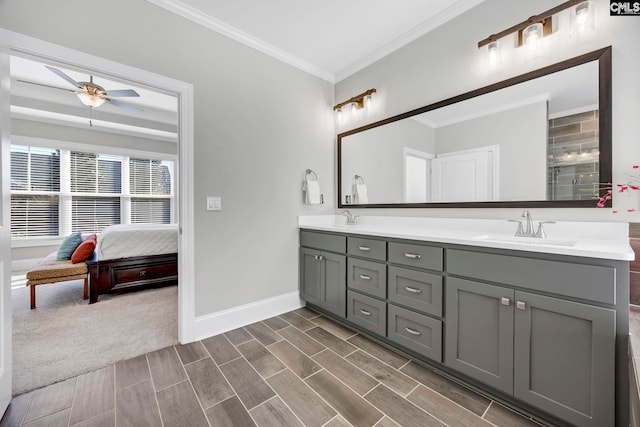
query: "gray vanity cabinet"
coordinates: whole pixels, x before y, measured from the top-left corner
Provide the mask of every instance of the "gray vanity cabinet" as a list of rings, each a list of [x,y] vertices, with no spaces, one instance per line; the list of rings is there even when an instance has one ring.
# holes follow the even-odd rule
[[[301,244],[321,248],[319,249],[302,246],[300,250],[300,287],[301,297],[308,302],[324,309],[340,317],[345,317],[346,313],[346,256],[321,249],[345,250],[345,238],[341,236],[326,235],[319,233],[303,233],[301,235]]]
[[[615,369],[615,311],[609,309],[523,292],[515,291],[514,366],[514,396],[576,425],[585,426],[599,426],[614,425],[614,408],[615,380],[612,374]]]
[[[454,245],[440,245],[396,239],[302,230],[300,236],[300,297],[320,311],[385,343],[412,354],[416,359],[434,365],[466,382],[555,424],[597,427],[626,424],[628,409],[622,396],[627,396],[624,356],[628,331],[628,267],[624,262],[563,256],[534,254]]]
[[[597,426],[614,425],[615,363],[615,310],[519,291],[504,287],[450,277],[446,286],[446,311],[445,364],[456,370],[574,424],[582,426]]]
[[[457,278],[449,277],[446,284],[446,322],[445,345],[445,364],[462,373],[476,379],[508,394],[513,394],[513,380],[514,310],[513,301],[515,292],[510,289]]]

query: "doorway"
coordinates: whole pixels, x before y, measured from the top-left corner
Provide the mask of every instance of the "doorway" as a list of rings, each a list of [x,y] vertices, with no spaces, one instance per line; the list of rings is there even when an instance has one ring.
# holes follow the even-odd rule
[[[184,344],[193,340],[194,307],[193,220],[193,120],[193,89],[191,85],[183,82],[39,40],[9,31],[0,28],[0,50],[4,56],[16,55],[21,56],[29,55],[50,63],[63,65],[97,74],[101,74],[138,85],[173,94],[177,97],[179,118],[178,135],[178,159],[175,179],[178,198],[176,213],[180,231],[178,249],[179,280],[178,295],[178,341]],[[3,289],[4,298],[0,298],[1,343],[0,366],[0,402],[4,403],[11,379],[11,314],[10,299],[6,299],[7,291]],[[2,170],[7,171],[9,167],[9,148],[10,112],[7,96],[0,109],[0,121],[3,125],[2,154]],[[9,259],[3,260],[3,281],[5,285],[10,282]],[[2,66],[0,70],[2,82],[9,82],[11,68]],[[3,200],[9,200],[8,186],[6,181],[3,185]],[[0,407],[0,412],[4,411],[4,407]],[[7,240],[3,245],[10,245]]]

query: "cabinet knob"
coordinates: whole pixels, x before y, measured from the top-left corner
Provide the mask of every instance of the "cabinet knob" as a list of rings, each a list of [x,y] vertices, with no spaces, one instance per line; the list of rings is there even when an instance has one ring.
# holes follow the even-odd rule
[[[414,259],[418,260],[421,259],[421,255],[420,254],[408,253],[404,253],[404,256],[407,258]]]
[[[321,255],[317,255],[316,254],[315,259],[320,261],[324,260],[324,257]]]
[[[147,272],[145,270],[141,270],[139,274],[141,278],[147,277],[146,276]]]
[[[525,310],[526,308],[526,303],[522,301],[517,301],[516,304],[516,308],[520,310]]]
[[[405,286],[405,290],[411,293],[417,294],[421,294],[422,292],[422,290],[421,289],[415,288],[409,286]]]
[[[511,300],[509,298],[503,297],[501,299],[501,304],[507,306],[509,306],[511,304]]]
[[[360,279],[365,280],[370,280],[372,279],[371,276],[366,275],[362,274],[359,275]]]
[[[368,311],[363,309],[359,309],[360,313],[366,316],[371,316],[371,312]]]
[[[371,248],[366,246],[359,246],[359,250],[367,252],[371,251]]]

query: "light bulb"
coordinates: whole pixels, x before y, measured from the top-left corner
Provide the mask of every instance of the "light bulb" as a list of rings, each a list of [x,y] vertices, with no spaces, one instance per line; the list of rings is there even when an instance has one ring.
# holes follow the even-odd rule
[[[487,45],[487,65],[490,70],[494,70],[498,66],[500,58],[500,52],[498,42],[494,41]]]
[[[343,119],[343,115],[342,108],[338,108],[336,111],[336,119],[338,123],[342,123]]]
[[[84,92],[77,93],[78,97],[83,104],[90,107],[96,108],[104,104],[107,101],[103,98],[99,97],[96,95]]]
[[[524,29],[522,34],[523,40],[523,46],[525,50],[525,61],[533,60],[542,56],[542,47],[543,27],[543,23],[536,23],[529,26]]]
[[[357,105],[354,101],[351,105],[350,110],[351,110],[351,114],[354,115],[357,113]]]
[[[585,1],[575,6],[575,7],[571,12],[571,21],[570,25],[571,29],[571,37],[576,36],[582,33],[585,33],[594,29],[595,13],[593,1]]]
[[[366,111],[370,111],[372,107],[372,102],[373,102],[371,93],[370,95],[366,95],[364,99],[364,107]]]

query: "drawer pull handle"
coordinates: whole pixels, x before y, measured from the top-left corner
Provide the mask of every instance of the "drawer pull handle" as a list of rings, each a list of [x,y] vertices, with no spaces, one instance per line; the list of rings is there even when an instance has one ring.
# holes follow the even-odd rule
[[[511,300],[509,298],[503,297],[501,299],[501,304],[507,306],[509,306],[511,302]]]
[[[371,251],[371,248],[366,246],[359,246],[359,250],[367,252]]]
[[[404,253],[404,256],[407,258],[414,259],[418,260],[421,259],[421,255],[419,254],[408,253]]]
[[[407,286],[405,286],[405,290],[411,293],[417,294],[421,294],[423,290],[415,288]]]
[[[421,332],[408,327],[405,327],[405,331],[412,335],[420,336],[421,334]]]
[[[363,309],[359,309],[360,313],[366,316],[371,316],[371,312],[368,311]]]
[[[372,279],[371,276],[366,275],[362,274],[359,275],[360,279],[365,280],[370,280]]]
[[[141,278],[147,277],[146,276],[147,272],[145,270],[141,270],[139,274]]]
[[[517,301],[516,304],[516,308],[520,310],[525,310],[526,308],[526,303],[521,301]]]

